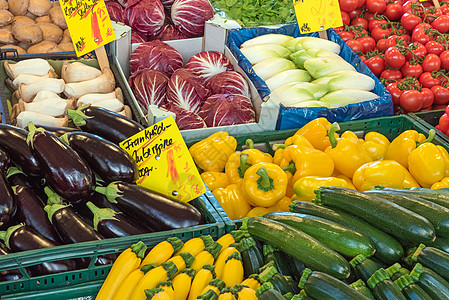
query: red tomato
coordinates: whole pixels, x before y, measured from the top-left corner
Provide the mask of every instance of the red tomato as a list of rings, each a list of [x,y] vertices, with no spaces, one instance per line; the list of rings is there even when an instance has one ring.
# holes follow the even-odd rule
[[[419,78],[423,72],[423,68],[421,65],[417,64],[411,64],[407,61],[401,68],[401,73],[402,73],[404,77],[412,77]]]
[[[373,19],[374,19],[374,14],[366,11],[364,14],[364,18],[369,22]]]
[[[359,17],[352,19],[351,24],[353,26],[361,26],[365,29],[368,29],[368,21],[366,19]]]
[[[364,62],[368,59],[364,56],[360,56],[361,61]]]
[[[391,35],[391,36],[387,38],[387,47],[394,47],[398,45],[399,42],[400,44],[399,40],[402,41],[402,44],[405,45],[409,44],[409,36],[407,35],[400,36],[396,35]]]
[[[398,80],[402,78],[403,77],[401,71],[399,70],[385,70],[381,73],[380,78],[396,80]]]
[[[366,60],[365,63],[372,72],[377,76],[378,76],[383,72],[385,68],[385,64],[384,59],[378,56],[374,56]]]
[[[440,105],[443,104],[447,104],[449,101],[449,91],[447,88],[437,85],[436,85],[432,87],[431,90],[434,94],[434,104]]]
[[[354,39],[355,36],[354,33],[345,31],[343,31],[339,33],[340,38],[345,42],[350,41],[348,40]]]
[[[379,27],[375,27],[371,32],[371,37],[373,37],[374,38],[376,42],[380,40],[381,39],[388,37],[390,35],[391,31],[390,29],[383,29]]]
[[[447,3],[445,3],[441,5],[440,8],[443,14],[445,15],[449,14],[449,7]]]
[[[369,11],[373,13],[377,13],[381,14],[385,11],[386,7],[386,1],[384,0],[366,0],[366,7]]]
[[[405,111],[410,112],[415,112],[419,111],[422,107],[423,103],[423,97],[421,93],[419,91],[415,90],[406,90],[408,91],[404,91],[400,97],[400,105]]]
[[[346,42],[349,47],[355,52],[363,52],[363,47],[362,43],[358,40],[355,40],[353,39]]]
[[[423,12],[422,6],[418,5],[418,8],[412,8],[412,3],[415,4],[419,4],[418,0],[412,0],[410,1],[406,1],[402,6],[403,13],[416,13],[417,15],[421,13],[419,12]]]
[[[411,13],[405,13],[401,18],[401,25],[406,29],[410,31],[413,31],[416,26],[421,23],[422,23],[422,19],[419,17]]]
[[[386,65],[391,67],[394,68],[399,68],[403,66],[406,60],[406,57],[401,53],[397,47],[391,47],[386,50],[385,55],[385,61]]]
[[[366,0],[358,0],[358,3],[357,8],[361,8],[364,4],[365,5]]]
[[[445,113],[448,114],[449,114],[449,106],[445,107]]]
[[[389,83],[386,88],[388,90],[392,97],[393,104],[398,107],[401,94],[402,96],[403,90],[399,89],[396,81],[391,83]]]
[[[379,27],[380,24],[387,24],[387,21],[385,20],[381,20],[371,19],[373,20],[369,21],[368,28],[370,32],[374,29],[374,28]]]
[[[350,21],[351,21],[349,16],[346,12],[342,11],[341,10],[341,15],[343,24],[347,25],[348,26],[350,25]]]
[[[442,68],[447,69],[449,69],[449,50],[445,50],[439,55],[441,62],[441,64]]]
[[[411,36],[413,42],[418,42],[424,45],[428,42],[434,39],[433,38],[433,37],[427,34],[426,33],[424,29],[418,28],[420,29],[415,28],[413,31],[412,36],[412,38]],[[419,25],[417,25],[417,27],[421,25],[423,25],[421,24]],[[428,23],[423,23],[426,24]]]
[[[358,5],[358,0],[339,0],[340,8],[343,11],[348,12],[352,11],[356,9]]]
[[[425,72],[420,76],[419,80],[422,86],[426,88],[430,88],[430,89],[434,86],[438,86],[441,84],[441,80],[437,78],[434,78],[430,72]]]
[[[384,52],[385,51],[389,48],[387,44],[387,39],[380,39],[377,43],[377,48],[380,52]]]
[[[441,65],[441,61],[438,55],[434,54],[428,54],[425,58],[422,64],[422,67],[425,72],[428,72],[437,71],[440,69]]]
[[[429,41],[425,46],[428,54],[434,54],[439,55],[445,50],[444,46],[439,43],[435,41]]]
[[[360,16],[361,16],[362,12],[361,9],[356,9],[354,10],[353,10],[349,12],[348,11],[348,16],[349,16],[351,20]]]
[[[363,53],[367,53],[369,51],[374,50],[376,46],[376,42],[375,41],[372,37],[366,36],[358,39],[358,40],[362,45],[362,51]]]
[[[431,24],[432,27],[437,30],[441,33],[445,33],[449,32],[449,15],[441,15],[434,21]]]
[[[426,88],[422,88],[421,95],[422,93],[423,98],[423,102],[422,109],[425,109],[431,107],[434,101],[434,95],[432,91],[430,89]]]
[[[439,130],[445,133],[449,131],[449,115],[446,113],[445,113],[440,117],[439,122]]]
[[[427,50],[423,44],[419,43],[411,43],[408,48],[407,50],[406,57],[408,61],[413,60],[414,56],[412,53],[412,52],[421,59],[424,59],[427,54]]]
[[[442,11],[438,8],[432,7],[427,9],[426,8],[426,12],[427,16],[422,20],[425,22],[430,24],[431,23],[435,21],[438,17],[442,16]]]
[[[392,3],[387,5],[383,14],[390,20],[393,21],[400,19],[403,13],[402,12],[402,6],[398,3]]]

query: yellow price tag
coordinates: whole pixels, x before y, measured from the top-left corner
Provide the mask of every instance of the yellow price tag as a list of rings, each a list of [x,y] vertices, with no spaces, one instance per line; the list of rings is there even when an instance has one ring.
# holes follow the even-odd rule
[[[326,29],[339,27],[343,25],[339,4],[338,0],[294,0],[294,6],[299,28],[301,33],[307,33],[321,31]]]
[[[173,199],[185,202],[192,200],[205,193],[205,187],[198,171],[173,117],[169,117],[145,129],[120,143],[120,147],[128,153],[137,165],[139,172],[139,176],[136,184],[168,196]]]
[[[104,0],[59,0],[72,40],[77,56],[81,56],[115,40],[115,35],[108,12],[105,5]]]

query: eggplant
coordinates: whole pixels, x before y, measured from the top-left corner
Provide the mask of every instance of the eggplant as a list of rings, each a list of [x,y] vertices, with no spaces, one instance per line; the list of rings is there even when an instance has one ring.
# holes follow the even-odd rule
[[[44,206],[42,202],[34,192],[33,190],[28,187],[24,186],[13,186],[14,198],[17,206],[17,210],[15,220],[20,223],[24,222],[27,226],[31,227],[44,236],[49,239],[56,243],[60,242],[58,235],[48,218],[47,214],[44,210]]]
[[[202,215],[196,208],[186,203],[171,199],[166,196],[136,185],[124,182],[114,182],[105,187],[96,187],[96,191],[107,196],[109,201],[116,204],[129,216],[143,223],[148,227],[155,231],[159,231],[182,228],[193,226],[200,224],[202,220]]]
[[[10,222],[15,214],[16,210],[16,203],[14,200],[13,192],[4,172],[0,172],[0,228]]]
[[[30,130],[28,141],[31,151],[38,161],[46,180],[46,182],[56,193],[60,195],[66,200],[70,202],[75,202],[86,201],[91,196],[95,182],[93,173],[80,156],[72,149],[53,134],[41,128],[36,129],[30,121],[28,126]]]
[[[0,148],[0,171],[7,172],[7,171],[11,165],[11,161],[9,156],[5,151]]]
[[[9,156],[12,162],[13,162],[21,168],[26,175],[33,177],[41,177],[42,173],[37,161],[31,152],[26,141],[28,132],[20,128],[10,125],[0,123],[0,146]]]
[[[107,184],[114,181],[123,181],[133,183],[137,178],[137,168],[126,152],[117,145],[97,135],[85,132],[74,132],[60,137],[64,141],[82,157],[96,174]]]
[[[10,270],[0,271],[0,282],[4,281],[17,280],[23,277],[22,273],[17,269],[12,269],[14,270]],[[6,248],[3,243],[0,243],[0,256],[2,255],[6,255],[11,253],[9,249]]]
[[[103,108],[88,106],[89,107],[83,106],[75,110],[68,110],[67,114],[73,121],[75,125],[79,127],[83,131],[98,135],[116,144],[117,144],[141,131],[145,129],[142,125],[126,117]]]
[[[21,224],[7,228],[7,231],[0,231],[0,238],[5,242],[6,246],[14,252],[18,252],[53,247],[60,245],[45,237],[32,228]],[[61,260],[53,262],[47,262],[34,266],[28,268],[32,276],[38,276],[70,271],[77,269],[77,265],[75,260],[70,260]]]
[[[100,208],[96,206],[91,202],[87,202],[86,206],[90,209],[94,216],[93,220],[94,228],[99,233],[103,236],[107,238],[123,237],[126,236],[148,233],[148,230],[136,226],[128,222],[124,216],[120,214],[115,212],[111,209],[107,208]]]
[[[67,133],[68,133],[76,131],[78,130],[74,128],[65,127],[61,127],[47,126],[40,125],[38,126],[45,129],[45,130],[50,132],[54,134],[59,137]],[[27,126],[25,130],[29,130]]]
[[[39,180],[39,178],[35,177],[29,177],[17,168],[15,167],[10,167],[6,175],[7,179],[10,184],[10,186],[25,186],[33,190],[41,201],[46,198],[46,196],[44,192],[41,184],[41,180],[46,181],[43,179]]]

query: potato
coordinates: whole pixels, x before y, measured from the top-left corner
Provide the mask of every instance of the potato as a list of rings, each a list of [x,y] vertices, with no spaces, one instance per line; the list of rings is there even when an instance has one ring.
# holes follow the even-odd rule
[[[61,43],[64,42],[70,42],[71,44],[72,40],[68,29],[66,29],[65,31],[64,29],[63,39],[62,37]]]
[[[15,24],[24,23],[35,23],[35,21],[29,17],[27,16],[15,16],[13,22],[14,26]]]
[[[17,46],[25,50],[26,50],[31,46],[33,45],[26,43],[20,42],[16,44],[18,45]]]
[[[34,20],[37,23],[51,23],[51,19],[50,18],[47,14],[46,16],[38,17]]]
[[[28,10],[24,16],[31,18],[30,19],[34,20],[38,17],[32,13]]]
[[[13,22],[15,16],[8,11],[3,9],[1,10],[0,11],[0,26],[4,26]]]
[[[43,33],[43,40],[51,41],[57,43],[59,43],[62,39],[63,35],[63,31],[57,25],[50,23],[38,23],[37,25],[40,27]]]
[[[35,15],[40,17],[43,16],[47,15],[52,6],[50,0],[29,0],[29,2],[28,11]]]
[[[16,16],[23,15],[25,15],[27,11],[29,3],[29,0],[8,0],[9,10],[10,12]]]
[[[58,46],[62,51],[63,52],[74,52],[75,50],[72,42],[61,42]]]
[[[46,53],[48,52],[57,46],[57,44],[53,42],[47,41],[43,41],[39,43],[31,46],[30,46],[27,51],[28,54],[41,53]]]
[[[4,29],[0,29],[0,43],[8,45],[9,44],[13,44],[17,41],[13,38],[15,37],[12,35],[12,32]]]
[[[49,15],[52,22],[57,25],[62,29],[67,29],[67,26],[62,9],[59,5],[51,8],[49,12]]]
[[[7,1],[5,0],[0,0],[0,9],[3,9],[8,10],[9,6]]]
[[[12,31],[12,26],[14,25],[10,24],[7,24],[9,25],[1,26],[0,28],[1,30],[5,30]]]
[[[19,55],[26,54],[27,54],[27,51],[20,47],[15,45],[3,45],[5,46],[1,46],[0,49],[4,49],[11,48],[16,49]]]
[[[12,32],[15,38],[20,41],[25,43],[34,44],[39,42],[42,41],[43,37],[43,33],[40,27],[34,23],[18,23],[20,24],[15,24],[12,29]]]
[[[59,47],[57,44],[56,46],[48,51],[46,52],[48,53],[52,53],[65,52],[63,49],[59,48]]]

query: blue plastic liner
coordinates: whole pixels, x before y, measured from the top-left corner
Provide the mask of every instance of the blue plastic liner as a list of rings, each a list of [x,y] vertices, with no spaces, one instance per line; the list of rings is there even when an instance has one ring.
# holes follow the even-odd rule
[[[359,56],[351,50],[333,29],[327,29],[328,39],[341,45],[341,51],[340,56],[353,65],[357,71],[369,76],[375,80],[375,87],[373,92],[380,96],[378,99],[348,105],[344,107],[329,109],[322,107],[299,108],[293,107],[287,107],[281,104],[276,129],[289,129],[301,127],[310,121],[323,116],[331,122],[341,122],[379,117],[390,116],[394,115],[393,105],[391,96],[384,86],[380,81],[361,60]],[[318,33],[301,34],[297,24],[290,24],[277,28],[256,27],[252,28],[233,29],[229,31],[227,45],[238,61],[239,66],[244,70],[257,89],[262,99],[270,95],[270,91],[267,85],[260,77],[256,75],[250,63],[240,50],[240,46],[246,41],[258,36],[266,34],[283,34],[295,37],[304,36],[311,36],[318,37]]]

